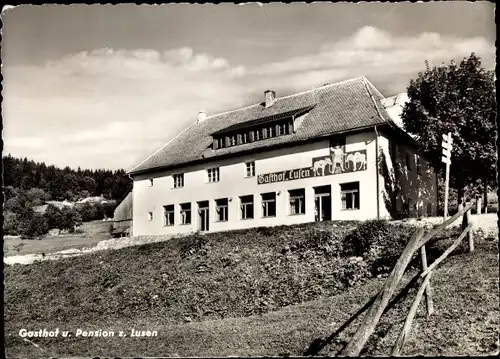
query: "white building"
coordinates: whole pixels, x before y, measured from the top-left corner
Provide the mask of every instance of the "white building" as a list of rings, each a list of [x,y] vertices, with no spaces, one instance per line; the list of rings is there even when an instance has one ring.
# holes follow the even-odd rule
[[[133,235],[175,234],[196,231],[219,231],[252,227],[302,223],[318,220],[360,220],[401,216],[434,215],[436,211],[437,186],[435,173],[425,159],[417,153],[413,139],[393,121],[384,106],[385,98],[366,78],[362,77],[327,85],[294,95],[278,98],[273,91],[266,91],[262,103],[208,117],[204,112],[198,113],[198,120],[137,166],[128,172],[133,179]]]

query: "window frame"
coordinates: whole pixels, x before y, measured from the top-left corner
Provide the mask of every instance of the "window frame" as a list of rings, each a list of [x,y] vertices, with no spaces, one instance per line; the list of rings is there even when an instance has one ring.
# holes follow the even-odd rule
[[[262,212],[262,218],[272,218],[276,217],[277,208],[276,207],[276,192],[266,192],[268,193],[263,193],[261,194]],[[274,203],[274,214],[269,214],[269,203]],[[267,195],[271,195],[274,197],[272,198],[265,198],[263,197]]]
[[[249,162],[245,162],[245,178],[251,178],[255,177],[255,161],[247,161]],[[249,175],[249,171],[250,169],[250,173]]]
[[[181,225],[188,225],[192,224],[192,207],[191,202],[187,202],[179,204],[180,208]],[[190,207],[187,209],[182,207],[185,205],[187,205]],[[187,217],[186,213],[190,213],[189,214]],[[189,219],[189,221],[186,220]]]
[[[183,188],[184,186],[184,173],[178,173],[172,175],[173,181],[173,188]]]
[[[209,168],[205,171],[207,171],[207,183],[215,183],[220,182],[220,167],[212,167],[214,168]],[[215,179],[216,176],[216,181]]]
[[[175,226],[175,205],[171,204],[172,205],[165,205],[163,206],[164,210],[164,221],[163,225],[164,227],[168,227]],[[168,206],[168,210],[167,208]]]
[[[301,188],[303,189],[298,189],[288,190],[289,204],[289,214],[292,215],[305,215],[306,213],[306,207],[305,188]],[[297,205],[297,200],[299,200],[298,203],[298,211],[296,211]],[[300,195],[294,193],[301,193]],[[293,200],[293,205],[292,203]]]
[[[218,198],[220,199],[215,199],[216,211],[217,216],[216,218],[216,222],[228,222],[228,214],[229,202],[228,198]],[[225,201],[225,204],[220,204],[221,201]],[[222,214],[222,218],[224,219],[221,219],[221,212]]]
[[[241,220],[247,220],[254,219],[255,217],[255,207],[254,209],[255,203],[254,196],[253,194],[251,195],[240,196],[240,214]],[[247,217],[247,206],[251,206],[251,217]],[[244,201],[244,200],[248,200],[251,199],[251,201],[245,202]]]
[[[340,188],[341,211],[347,211],[360,210],[361,205],[360,204],[360,191],[359,180],[354,182],[348,182],[339,184]],[[347,204],[348,202],[347,195],[352,195],[351,204],[352,208],[348,208]],[[356,188],[350,189],[342,189],[343,186],[347,186],[350,185],[355,185]],[[357,208],[356,206],[357,203]]]

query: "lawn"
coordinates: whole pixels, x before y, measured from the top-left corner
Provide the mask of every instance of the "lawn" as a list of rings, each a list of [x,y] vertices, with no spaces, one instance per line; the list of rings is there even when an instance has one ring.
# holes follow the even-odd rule
[[[156,285],[155,278],[169,276],[157,259],[162,257],[164,262],[180,263],[184,271],[188,269],[172,251],[173,247],[165,243],[133,248],[25,266],[15,266],[6,270],[6,344],[8,357],[70,356],[231,356],[302,355],[315,339],[324,339],[334,332],[374,295],[383,285],[383,278],[373,278],[333,295],[322,295],[316,299],[275,309],[259,315],[228,316],[222,319],[209,319],[204,315],[198,321],[186,315],[183,319],[172,320],[165,310],[166,306],[179,307],[181,295],[166,297],[167,302],[156,308],[154,295],[141,296],[143,290]],[[422,306],[415,319],[412,330],[403,355],[473,355],[490,354],[498,351],[499,308],[498,281],[498,243],[486,240],[476,242],[476,250],[472,255],[459,249],[436,270],[432,278],[435,314],[427,319]],[[415,288],[384,315],[376,331],[367,344],[364,355],[388,355],[415,294]],[[72,332],[72,337],[42,338],[29,338],[41,348],[21,339],[18,333],[21,328],[32,330],[60,328]],[[321,351],[319,355],[335,355],[349,339],[359,323],[361,316]],[[99,337],[89,338],[75,337],[76,329],[117,331],[115,337]],[[131,329],[157,331],[158,336],[137,338],[129,337]],[[115,268],[124,258],[129,258],[128,271],[132,274],[127,288],[116,284],[130,276],[125,267]],[[110,302],[124,296],[128,301],[115,309]],[[149,275],[138,270],[147,265],[158,269]],[[102,287],[96,296],[88,295],[92,287]],[[227,276],[236,275],[234,267],[225,267]],[[223,282],[234,286],[234,291],[239,290],[237,284],[227,279]],[[203,272],[188,274],[192,277],[206,276]],[[127,333],[128,337],[117,337],[120,329]],[[413,272],[404,278],[402,286],[411,279]],[[87,292],[75,292],[80,286],[88,288]],[[157,290],[162,295],[161,288],[167,288],[166,280]],[[208,295],[207,300],[211,298],[209,293],[191,293],[186,294]],[[140,254],[145,261],[137,267]],[[199,268],[199,260],[189,259]],[[39,271],[48,273],[45,281]],[[198,309],[185,307],[193,314]],[[104,310],[94,315],[91,310]],[[253,263],[250,255],[245,263]],[[259,254],[255,247],[251,255]],[[50,287],[53,295],[43,288]],[[141,291],[134,290],[143,284]],[[89,278],[83,279],[83,272]],[[101,269],[99,274],[96,265]]]
[[[66,235],[50,236],[40,240],[33,240],[14,238],[4,238],[3,244],[4,252],[4,256],[32,254],[53,253],[63,250],[70,249],[80,249],[86,247],[92,247],[104,239],[108,239],[111,237],[106,234],[100,234],[92,236],[88,236],[79,234],[73,235]],[[24,244],[18,252],[14,247],[18,246]]]
[[[302,355],[315,338],[325,338],[337,329],[373,296],[383,284],[383,279],[373,279],[368,282],[338,295],[287,307],[265,315],[177,324],[165,324],[153,317],[146,317],[141,320],[129,321],[117,318],[113,320],[97,320],[93,322],[80,322],[78,318],[62,323],[57,318],[28,327],[32,329],[45,328],[58,328],[75,333],[77,328],[92,330],[124,331],[128,335],[131,329],[158,331],[158,337],[133,338],[129,337],[97,338],[31,338],[41,349],[21,340],[12,327],[7,327],[7,354],[11,357],[34,357],[44,353],[51,356],[224,356]],[[426,319],[422,304],[404,350],[403,355],[472,355],[491,354],[498,351],[499,310],[498,305],[498,260],[495,246],[482,244],[478,246],[473,256],[466,253],[449,257],[433,276],[435,314]],[[398,303],[383,316],[375,333],[367,344],[365,355],[388,355],[413,298],[415,291],[411,291],[407,298]],[[359,323],[358,318],[331,345],[324,348],[320,355],[335,355],[350,337]],[[406,276],[404,280],[406,285],[410,277]]]

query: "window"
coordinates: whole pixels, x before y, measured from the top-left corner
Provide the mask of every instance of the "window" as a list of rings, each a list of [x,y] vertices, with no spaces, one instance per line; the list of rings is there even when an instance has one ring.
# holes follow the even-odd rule
[[[406,166],[408,171],[412,171],[413,169],[411,158],[411,156],[407,151],[405,155]]]
[[[244,196],[240,197],[241,207],[241,218],[244,219],[253,219],[254,217],[254,206],[253,195],[247,195],[249,196]]]
[[[181,217],[181,224],[191,224],[191,203],[184,203],[179,205],[181,209],[180,211]]]
[[[258,141],[263,139],[263,133],[262,129],[258,129],[254,131],[254,141]]]
[[[276,137],[276,125],[271,125],[268,129],[268,138]]]
[[[174,174],[173,176],[174,184],[174,188],[179,188],[184,187],[184,174]]]
[[[166,205],[168,206],[164,206],[164,226],[173,226],[174,224],[174,205]]]
[[[255,175],[255,163],[253,160],[252,162],[248,162],[244,165],[246,165],[246,177],[254,177]]]
[[[305,214],[305,190],[303,189],[299,189],[295,190],[290,190],[289,192],[290,204],[290,214],[293,215],[301,214]]]
[[[208,182],[219,182],[219,175],[220,173],[219,168],[212,168],[207,170],[208,180]]]
[[[360,207],[359,186],[359,182],[354,182],[350,183],[340,184],[341,190],[342,210],[348,210],[359,209]]]
[[[217,221],[222,222],[228,221],[228,199],[226,198],[224,199],[216,199],[215,201],[216,203]]]
[[[279,136],[285,135],[289,133],[289,129],[290,127],[288,123],[281,123],[277,125],[277,131],[276,135]]]
[[[262,205],[263,209],[262,216],[265,217],[275,217],[276,215],[276,195],[275,191],[270,193],[266,193],[261,195],[262,201]]]
[[[149,186],[152,187],[153,185],[153,178],[150,178],[149,181]]]
[[[235,135],[231,135],[227,137],[228,139],[228,146],[235,146],[237,143],[237,136]]]
[[[148,212],[148,220],[151,221],[153,220],[153,212]]]

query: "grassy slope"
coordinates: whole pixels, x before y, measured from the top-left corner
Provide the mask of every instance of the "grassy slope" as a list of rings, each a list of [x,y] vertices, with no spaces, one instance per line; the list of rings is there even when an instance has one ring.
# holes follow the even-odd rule
[[[195,255],[188,261],[179,261],[175,249],[181,242],[172,242],[85,256],[29,266],[15,266],[6,270],[6,324],[8,356],[38,357],[42,352],[31,344],[21,341],[17,335],[19,329],[59,328],[74,331],[78,328],[86,329],[127,330],[131,328],[158,330],[159,338],[43,338],[34,340],[51,356],[73,355],[158,356],[162,355],[201,356],[302,354],[314,338],[324,338],[334,331],[367,301],[382,286],[382,279],[373,279],[330,298],[327,290],[323,295],[316,293],[317,300],[273,310],[262,315],[208,320],[210,315],[202,316],[201,320],[183,324],[169,308],[177,305],[168,301],[169,293],[156,305],[146,300],[153,292],[159,293],[155,284],[168,267],[172,271],[172,261],[181,265],[180,270],[202,281],[213,278],[192,270],[199,267],[200,259]],[[433,277],[436,315],[428,320],[420,316],[416,318],[416,326],[422,331],[408,341],[408,353],[443,354],[475,354],[493,351],[498,327],[498,259],[496,247],[478,244],[476,253],[472,256],[466,254],[450,258]],[[392,310],[385,316],[378,332],[368,346],[368,353],[387,354],[404,319],[403,308],[409,306],[413,296]],[[266,257],[263,248],[269,248],[273,244],[279,250],[285,241],[272,236],[264,237],[255,245],[255,234],[248,238],[237,237],[241,253],[249,266],[264,263],[250,259]],[[243,271],[233,273],[238,281],[225,278],[207,297],[216,296],[223,282],[235,289],[242,274],[250,268],[243,265]],[[119,295],[111,282],[117,278],[126,281],[132,292]],[[199,293],[170,293],[170,299],[195,298]],[[136,300],[139,293],[133,289],[153,287],[153,291],[142,297],[143,302]],[[297,261],[293,260],[280,269],[297,273]],[[269,273],[256,271],[251,277],[275,280]],[[354,322],[340,337],[340,342],[347,339],[358,322]],[[333,345],[324,349],[323,354],[335,354],[341,346]],[[235,239],[228,238],[218,253],[224,248],[235,248]],[[245,289],[261,290],[267,285],[264,280],[263,287],[251,287],[252,283],[241,283]],[[253,293],[239,292],[235,295],[257,298]],[[300,283],[300,275],[296,278],[287,278],[294,284]],[[106,306],[106,301],[119,301],[117,306]],[[124,263],[129,267],[122,267],[118,258],[127,259]],[[238,307],[230,307],[233,314],[238,313]],[[252,251],[244,243],[253,242]],[[100,277],[102,273],[111,273],[111,277]],[[241,307],[249,307],[245,301],[241,299]],[[137,312],[130,312],[130,306],[136,306]],[[139,262],[138,255],[149,260]],[[201,287],[192,277],[194,287]],[[226,275],[231,273],[230,267],[225,269]],[[114,308],[110,313],[102,308]],[[307,272],[312,272],[311,268],[304,266]]]
[[[94,246],[102,240],[109,239],[109,235],[104,234],[96,236],[88,237],[84,235],[64,235],[47,237],[41,240],[35,240],[12,238],[4,239],[3,243],[4,247],[4,256],[8,256],[32,254],[53,253],[68,249],[76,249],[89,248]],[[15,247],[24,242],[24,245],[20,251],[15,250]]]

